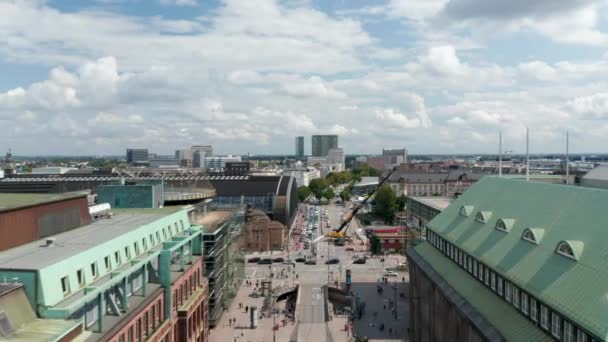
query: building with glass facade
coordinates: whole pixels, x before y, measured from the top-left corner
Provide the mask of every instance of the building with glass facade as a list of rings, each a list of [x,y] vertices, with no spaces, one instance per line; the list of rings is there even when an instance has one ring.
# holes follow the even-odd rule
[[[338,148],[338,135],[313,135],[311,143],[312,143],[312,156],[319,157],[327,157],[329,150],[334,148]]]

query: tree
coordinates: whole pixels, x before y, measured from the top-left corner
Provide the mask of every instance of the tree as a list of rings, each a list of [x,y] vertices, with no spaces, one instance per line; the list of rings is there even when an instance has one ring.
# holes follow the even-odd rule
[[[381,246],[380,242],[378,238],[372,235],[372,236],[370,239],[370,251],[373,255],[377,255],[381,253]]]
[[[311,191],[317,198],[321,198],[323,194],[323,191],[327,188],[327,184],[325,180],[321,178],[317,178],[310,181],[309,186],[308,186]]]
[[[330,188],[329,188],[324,191],[322,196],[329,200],[331,200],[335,198],[335,194],[333,190]]]
[[[385,222],[391,223],[396,209],[396,195],[388,185],[384,185],[378,189],[375,197],[375,201],[374,214],[383,218]]]
[[[311,194],[311,190],[306,186],[302,186],[297,189],[298,191],[298,198],[300,202],[302,202],[306,200],[310,195]]]
[[[400,197],[398,197],[396,201],[397,207],[399,211],[403,211],[405,209],[406,201],[406,196],[402,194]]]
[[[340,198],[344,201],[348,201],[350,200],[352,196],[350,192],[346,189],[344,189],[340,194]]]

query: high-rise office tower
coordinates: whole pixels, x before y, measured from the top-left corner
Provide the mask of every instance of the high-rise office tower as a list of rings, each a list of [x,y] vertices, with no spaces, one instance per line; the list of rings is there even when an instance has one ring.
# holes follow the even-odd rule
[[[390,164],[396,164],[407,163],[407,149],[403,148],[390,148],[386,149],[382,149],[382,156],[390,156]]]
[[[338,135],[312,135],[312,156],[320,157],[324,157],[328,155],[329,150],[333,148],[338,148]]]
[[[305,154],[304,141],[304,137],[302,136],[297,136],[295,142],[295,154],[297,159],[301,159],[303,158]]]

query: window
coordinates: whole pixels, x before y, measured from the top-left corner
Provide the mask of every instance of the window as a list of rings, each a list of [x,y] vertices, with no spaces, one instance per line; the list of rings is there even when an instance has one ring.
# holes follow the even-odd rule
[[[147,243],[145,238],[142,238],[142,243],[143,251],[147,250]]]
[[[530,242],[534,244],[538,244],[539,242],[539,238],[541,237],[537,237],[535,233],[532,229],[528,228],[526,228],[522,234],[522,239],[526,241]],[[535,228],[535,230],[539,231],[540,234],[540,232],[538,228]]]
[[[134,242],[134,247],[135,255],[139,255],[140,254],[139,247],[138,243],[136,242]]]
[[[483,214],[481,213],[483,212],[478,212],[475,219],[477,219],[475,220],[481,223],[485,223],[485,219]]]
[[[568,242],[563,241],[558,244],[557,251],[557,253],[577,261],[577,258],[572,247]]]
[[[512,297],[511,286],[510,282],[506,281],[505,282],[505,298],[507,302],[511,302],[512,301]]]
[[[502,296],[503,294],[503,282],[502,278],[498,277],[497,282],[498,294]]]
[[[478,279],[483,282],[484,274],[484,270],[486,267],[482,264],[480,262],[478,272]]]
[[[183,220],[180,220],[181,229],[184,230],[184,224]]]
[[[491,277],[490,275],[491,280],[491,282],[490,280],[492,290],[495,290],[496,288],[496,276],[494,272],[491,272]]]
[[[474,207],[472,206],[464,205],[466,206],[462,206],[460,210],[460,215],[467,217],[471,214],[474,209]]]
[[[467,256],[468,262],[468,270],[471,274],[473,268],[472,263],[473,265],[472,258],[469,256]]]
[[[540,319],[542,327],[547,330],[549,329],[549,315],[548,308],[545,306],[541,304],[540,307],[541,319]]]
[[[163,239],[166,239],[167,237],[167,233],[165,228],[164,227],[162,231],[163,233]]]
[[[508,232],[507,226],[506,226],[505,222],[501,219],[499,219],[496,224],[495,228],[498,230],[506,232]]]
[[[129,260],[131,259],[130,252],[130,250],[128,246],[124,248],[126,259]]]
[[[150,245],[151,247],[154,246],[154,239],[153,234],[151,234],[149,235]]]
[[[488,285],[490,284],[490,272],[489,268],[486,267],[485,270],[485,284]]]
[[[107,271],[109,271],[111,267],[110,261],[110,257],[109,256],[105,256],[107,257],[104,257],[104,262],[106,270]]]
[[[92,277],[95,278],[98,276],[97,265],[97,264],[95,261],[94,263],[90,263],[92,264],[90,265]]]
[[[114,255],[115,257],[115,261],[117,266],[121,264],[121,261],[120,254],[117,250]]]
[[[473,260],[473,275],[475,276],[477,275],[478,265],[477,260]]]
[[[66,276],[62,278],[61,279],[62,290],[64,295],[65,296],[66,296],[70,293],[70,289],[69,278],[70,277]]]
[[[81,269],[77,271],[77,278],[79,286],[82,287],[85,285],[85,280],[84,273],[83,269]]]
[[[587,340],[585,332],[579,329],[578,328],[577,335],[577,342],[587,342]]]
[[[572,324],[566,321],[564,321],[564,333],[563,340],[566,342],[574,342],[574,328]]]
[[[552,335],[558,338],[558,340],[561,336],[561,329],[560,324],[561,319],[559,315],[553,312],[552,315]]]
[[[519,290],[517,287],[513,286],[512,288],[513,300],[513,305],[517,308],[519,309],[520,303]]]
[[[530,316],[532,320],[532,321],[537,322],[538,318],[537,317],[537,303],[535,299],[534,298],[530,298]]]
[[[160,237],[160,233],[158,230],[156,233],[156,240],[160,243],[161,238]]]
[[[178,225],[176,221],[174,224],[175,230],[176,235],[179,231]]]
[[[528,295],[526,292],[522,291],[521,294],[521,310],[523,313],[528,314]]]

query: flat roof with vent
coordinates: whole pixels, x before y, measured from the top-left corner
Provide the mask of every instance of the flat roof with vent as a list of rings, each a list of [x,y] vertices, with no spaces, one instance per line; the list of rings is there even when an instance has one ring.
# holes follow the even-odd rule
[[[83,192],[79,192],[77,193],[47,194],[34,194],[12,193],[0,193],[0,212],[30,207],[77,198],[87,196],[87,194]]]

